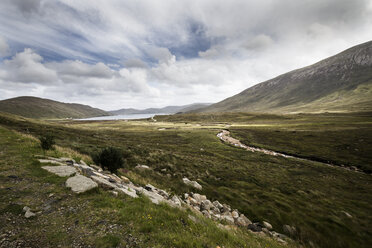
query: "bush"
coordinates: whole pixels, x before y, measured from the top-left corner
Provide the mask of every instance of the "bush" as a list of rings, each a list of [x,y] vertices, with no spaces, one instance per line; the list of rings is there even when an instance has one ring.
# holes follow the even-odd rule
[[[54,144],[55,144],[54,137],[51,135],[47,135],[39,137],[39,139],[41,143],[41,147],[45,152],[45,150],[49,150],[52,149]]]
[[[113,147],[107,147],[94,156],[93,157],[94,162],[99,165],[103,168],[107,168],[110,172],[115,173],[116,173],[118,169],[123,167],[123,164],[122,153],[120,150]]]

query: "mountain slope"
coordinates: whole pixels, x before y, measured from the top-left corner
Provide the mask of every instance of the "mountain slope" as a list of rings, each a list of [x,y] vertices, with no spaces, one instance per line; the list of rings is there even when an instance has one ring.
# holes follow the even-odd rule
[[[249,88],[238,94],[205,108],[201,109],[195,112],[235,112],[239,111],[246,112],[312,112],[335,111],[366,111],[372,109],[372,41],[351,48],[336,55],[309,66],[289,72]]]
[[[64,103],[51,100],[34,97],[26,96],[18,97],[0,101],[0,111],[22,116],[30,118],[83,118],[108,115],[110,114],[102,110],[85,105],[72,103]]]
[[[179,106],[168,106],[161,108],[150,108],[142,110],[135,109],[131,108],[127,109],[122,109],[111,111],[108,112],[114,115],[136,114],[156,114],[161,113],[168,114],[172,114],[180,112],[186,112],[196,110],[210,105],[210,103],[196,103],[187,105]]]

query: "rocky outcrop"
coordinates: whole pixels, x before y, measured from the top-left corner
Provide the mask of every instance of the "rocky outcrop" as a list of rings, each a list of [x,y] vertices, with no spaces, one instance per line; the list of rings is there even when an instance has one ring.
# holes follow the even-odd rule
[[[126,177],[119,177],[115,174],[103,171],[98,171],[96,166],[90,166],[85,163],[77,163],[71,159],[51,158],[38,160],[42,163],[51,163],[50,161],[59,162],[54,164],[64,163],[70,165],[62,165],[74,169],[76,175],[67,179],[66,186],[71,188],[74,193],[83,193],[98,186],[113,193],[113,195],[119,197],[119,192],[134,198],[140,195],[146,196],[149,200],[155,204],[165,203],[173,207],[184,209],[189,209],[212,220],[220,222],[224,228],[230,229],[230,227],[238,227],[245,228],[255,233],[267,235],[283,242],[287,236],[272,231],[272,226],[269,222],[254,223],[247,217],[236,209],[232,209],[229,205],[221,203],[218,201],[211,201],[204,195],[196,193],[185,193],[183,199],[176,195],[172,195],[165,191],[149,184],[143,187],[135,185]],[[183,182],[202,191],[202,186],[195,181],[184,178]],[[61,166],[48,166],[54,168],[50,170],[53,174],[57,170],[56,168]],[[141,165],[141,169],[144,169]]]
[[[77,175],[73,177],[67,179],[66,183],[66,187],[72,188],[71,189],[72,191],[79,194],[79,193],[83,193],[97,187],[98,185],[93,180],[82,175]]]
[[[59,166],[43,166],[42,168],[61,177],[67,177],[72,175],[76,173],[77,171],[74,167],[63,165]]]

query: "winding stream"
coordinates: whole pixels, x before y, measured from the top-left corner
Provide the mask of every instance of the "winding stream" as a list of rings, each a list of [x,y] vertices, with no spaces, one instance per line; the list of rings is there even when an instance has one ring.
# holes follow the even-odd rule
[[[227,130],[223,130],[217,134],[217,137],[223,141],[224,142],[232,145],[238,147],[242,148],[248,151],[255,152],[260,152],[269,155],[274,156],[278,156],[287,158],[291,158],[299,160],[306,161],[315,162],[324,164],[328,166],[341,168],[344,169],[351,171],[364,173],[366,173],[355,167],[346,167],[343,165],[337,165],[326,163],[319,161],[309,159],[293,156],[261,148],[254,147],[248,146],[242,143],[241,141],[230,136],[230,132]]]

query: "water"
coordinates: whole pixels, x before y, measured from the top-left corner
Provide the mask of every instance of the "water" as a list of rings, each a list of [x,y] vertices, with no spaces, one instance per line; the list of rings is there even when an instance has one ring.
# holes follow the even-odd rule
[[[96,120],[126,120],[141,119],[145,119],[153,117],[156,115],[170,115],[166,113],[156,113],[154,114],[135,114],[121,115],[105,116],[95,117],[80,119],[75,119],[78,120],[85,120],[89,121]]]

